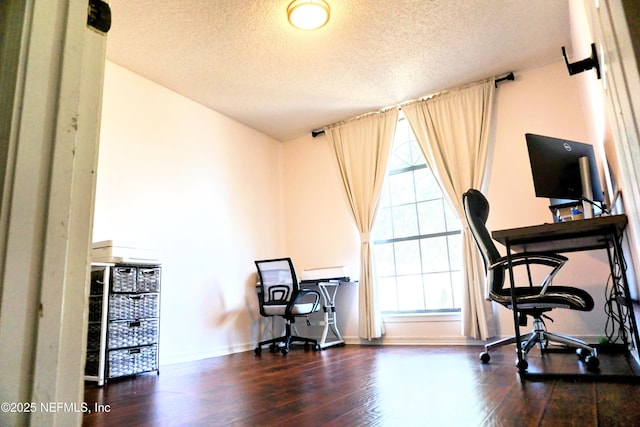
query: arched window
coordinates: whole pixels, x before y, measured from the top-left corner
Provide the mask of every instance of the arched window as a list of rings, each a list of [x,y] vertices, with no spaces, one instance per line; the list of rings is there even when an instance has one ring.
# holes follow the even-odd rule
[[[432,172],[426,163],[408,121],[401,115],[398,121],[385,183],[373,233],[376,272],[382,313],[423,313],[447,311],[460,311],[462,294],[462,276],[461,229],[460,220],[448,204]]]

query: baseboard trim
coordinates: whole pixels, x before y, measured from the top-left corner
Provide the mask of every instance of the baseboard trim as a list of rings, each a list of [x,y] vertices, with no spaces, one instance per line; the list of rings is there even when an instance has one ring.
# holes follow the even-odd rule
[[[238,345],[231,347],[222,347],[209,352],[203,353],[175,355],[165,358],[162,357],[162,350],[160,353],[160,357],[159,366],[164,366],[190,362],[234,354],[252,350],[255,348],[255,344],[247,343],[249,344]]]
[[[413,345],[417,346],[422,345],[453,345],[457,346],[462,345],[483,345],[484,341],[470,339],[465,337],[386,337],[376,340],[366,340],[359,337],[343,337],[346,344],[369,345]]]
[[[488,343],[508,337],[493,337],[486,340],[481,340],[458,336],[442,337],[383,337],[377,340],[366,340],[359,337],[350,336],[352,337],[343,337],[346,344],[367,345],[423,345],[427,346],[432,345],[448,345],[457,346],[461,345],[478,346],[482,346]],[[596,344],[601,337],[596,335],[590,335],[586,336],[573,336],[588,343]]]

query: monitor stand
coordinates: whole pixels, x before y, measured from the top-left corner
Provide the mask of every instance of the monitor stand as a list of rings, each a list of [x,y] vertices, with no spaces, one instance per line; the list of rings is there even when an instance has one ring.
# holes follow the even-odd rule
[[[593,192],[591,182],[589,158],[585,156],[578,158],[579,164],[582,188],[582,198],[583,214],[585,219],[593,218]]]

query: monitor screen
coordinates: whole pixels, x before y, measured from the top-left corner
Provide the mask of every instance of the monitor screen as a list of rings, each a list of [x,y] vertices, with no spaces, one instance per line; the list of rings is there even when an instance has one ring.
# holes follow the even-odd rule
[[[526,137],[536,196],[557,199],[580,200],[583,196],[579,161],[579,157],[587,157],[589,161],[590,176],[593,195],[593,201],[603,202],[604,198],[594,153],[592,145],[573,141],[527,133]]]

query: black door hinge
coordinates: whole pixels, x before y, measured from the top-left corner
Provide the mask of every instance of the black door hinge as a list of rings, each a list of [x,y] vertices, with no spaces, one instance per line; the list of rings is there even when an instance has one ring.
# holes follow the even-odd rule
[[[87,24],[88,25],[103,33],[107,33],[111,26],[111,11],[108,3],[101,0],[89,0]]]

